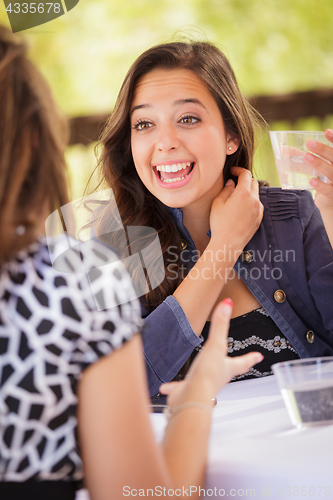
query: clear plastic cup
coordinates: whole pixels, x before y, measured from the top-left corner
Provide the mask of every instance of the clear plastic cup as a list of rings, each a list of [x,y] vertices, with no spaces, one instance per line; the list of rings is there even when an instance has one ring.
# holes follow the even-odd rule
[[[307,141],[311,139],[325,144],[332,147],[332,143],[324,136],[324,132],[306,131],[271,131],[269,132],[276,163],[282,189],[303,189],[314,190],[309,181],[314,177],[326,183],[328,178],[312,167],[311,164],[305,161],[304,157],[308,150],[305,145]]]
[[[333,424],[333,356],[329,357],[323,357],[302,359],[283,362],[275,364],[272,367],[292,423],[297,427],[310,426],[324,424]]]

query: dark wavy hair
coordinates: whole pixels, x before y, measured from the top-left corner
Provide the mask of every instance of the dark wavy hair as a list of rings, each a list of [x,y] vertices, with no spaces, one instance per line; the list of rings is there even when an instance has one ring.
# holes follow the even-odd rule
[[[27,57],[27,47],[19,35],[14,34],[7,28],[0,26],[0,101],[1,105],[0,124],[0,263],[9,258],[35,240],[38,235],[41,213],[43,205],[52,211],[68,202],[64,152],[67,136],[65,122],[59,115],[48,86],[43,77]]]
[[[174,292],[180,282],[179,263],[175,264],[169,253],[169,248],[176,246],[180,254],[180,236],[176,226],[167,208],[147,190],[139,178],[134,165],[131,150],[131,136],[130,111],[134,92],[140,78],[157,69],[169,70],[186,69],[196,74],[206,86],[215,100],[221,113],[226,131],[239,139],[240,143],[236,153],[227,156],[223,171],[225,183],[231,176],[230,167],[238,165],[251,171],[254,152],[254,125],[264,121],[244,98],[240,91],[233,71],[225,55],[215,46],[208,42],[175,42],[158,45],[147,50],[136,59],[126,76],[118,96],[114,110],[106,124],[99,145],[99,166],[101,177],[113,190],[122,221],[124,226],[149,226],[154,228],[159,234],[165,265],[166,277],[160,286],[146,294],[145,301],[150,311],[156,308],[166,297]],[[105,243],[115,246],[110,233],[112,229],[109,224],[111,216],[107,206],[99,212],[96,221],[96,232]],[[124,248],[119,251],[124,254],[128,250]],[[178,275],[178,279],[172,278]]]

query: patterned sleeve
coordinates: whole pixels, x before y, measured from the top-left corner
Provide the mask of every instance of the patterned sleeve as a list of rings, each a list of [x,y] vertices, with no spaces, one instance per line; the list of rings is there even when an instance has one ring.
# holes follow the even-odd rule
[[[82,370],[100,358],[119,348],[136,333],[141,331],[142,323],[140,305],[132,285],[130,277],[122,263],[112,251],[94,240],[80,243],[72,240],[72,246],[69,248],[58,242],[57,247],[51,249],[50,255],[54,270],[58,272],[59,283],[66,283],[64,295],[61,300],[63,313],[66,317],[68,325],[66,335],[72,344],[70,364],[78,369],[73,371],[79,376]]]

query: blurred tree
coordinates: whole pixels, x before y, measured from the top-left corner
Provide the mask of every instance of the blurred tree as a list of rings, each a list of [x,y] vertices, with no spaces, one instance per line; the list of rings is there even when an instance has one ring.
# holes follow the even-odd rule
[[[247,95],[281,93],[325,87],[333,87],[333,0],[158,0],[80,0],[79,4],[67,14],[47,24],[24,32],[31,45],[32,57],[47,78],[61,107],[70,116],[111,111],[123,78],[131,63],[143,51],[152,45],[171,40],[173,36],[183,35],[201,39],[207,39],[219,45],[229,58],[237,76],[242,91]],[[83,182],[81,164],[88,177],[89,166],[94,162],[91,155],[92,147],[85,154],[81,146],[69,149],[68,157],[73,173],[73,198],[81,196]],[[264,136],[256,163],[257,176],[268,178],[272,185],[278,183],[268,139]],[[3,2],[0,1],[0,21],[9,25]]]
[[[247,94],[266,94],[333,86],[333,10],[332,0],[221,0],[161,0],[157,2],[150,0],[93,0],[81,0],[78,5],[67,14],[47,24],[24,32],[31,44],[32,56],[48,79],[60,104],[69,115],[103,112],[112,109],[119,88],[128,68],[136,56],[151,45],[171,39],[176,30],[197,38],[206,38],[218,44],[231,60],[242,89]],[[3,2],[0,2],[0,21],[8,23]]]

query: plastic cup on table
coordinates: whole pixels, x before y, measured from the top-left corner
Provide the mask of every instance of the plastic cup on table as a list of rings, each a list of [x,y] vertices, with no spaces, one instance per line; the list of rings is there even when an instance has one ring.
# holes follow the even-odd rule
[[[294,360],[273,364],[272,368],[275,375],[290,418],[293,425],[299,428],[310,426],[325,424],[333,424],[333,356],[325,357],[309,358]]]

